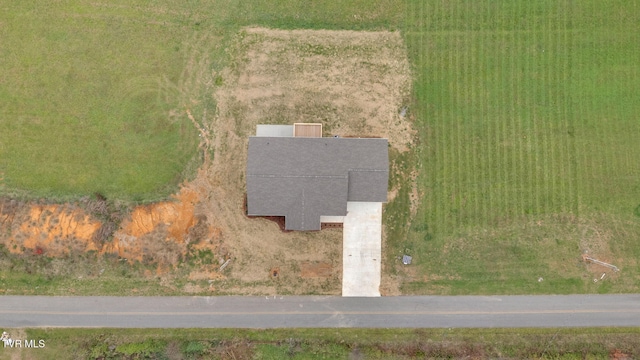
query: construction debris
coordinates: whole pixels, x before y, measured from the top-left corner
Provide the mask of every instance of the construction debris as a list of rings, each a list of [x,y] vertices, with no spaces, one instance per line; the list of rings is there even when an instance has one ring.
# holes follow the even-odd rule
[[[582,257],[583,261],[588,262],[594,263],[611,269],[615,272],[619,272],[619,268],[614,265],[600,261],[596,259],[592,258],[587,254],[583,254]]]
[[[231,262],[231,258],[228,259],[220,266],[219,271],[221,271],[225,269],[229,264]]]

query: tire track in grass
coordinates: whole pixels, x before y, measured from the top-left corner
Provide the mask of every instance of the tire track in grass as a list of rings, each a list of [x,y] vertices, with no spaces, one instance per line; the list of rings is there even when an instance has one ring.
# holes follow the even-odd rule
[[[430,118],[424,119],[426,125],[433,130],[426,132],[428,145],[430,149],[427,153],[428,158],[424,159],[425,169],[426,173],[424,179],[429,198],[429,203],[423,205],[427,210],[423,212],[427,225],[433,227],[438,221],[438,214],[433,209],[433,204],[439,204],[439,192],[437,186],[439,161],[438,157],[441,146],[440,139],[437,138],[441,130],[437,127],[442,118],[442,96],[444,89],[437,91],[422,91],[421,104],[434,104],[432,111],[427,105],[423,113]],[[428,74],[422,81],[426,81],[436,76],[435,84],[427,85],[428,86],[441,86],[442,82],[440,78],[442,72],[438,70],[442,63],[439,40],[431,38],[430,41],[434,42],[434,50],[425,54],[424,45],[420,49],[420,67],[429,69]],[[420,19],[425,19],[425,2],[419,2],[419,7]],[[420,44],[425,44],[425,35],[426,31],[420,31]]]
[[[450,228],[455,229],[458,225],[457,216],[455,212],[455,195],[460,184],[458,155],[460,150],[460,141],[457,130],[459,119],[458,114],[462,106],[463,88],[461,84],[464,80],[464,75],[461,70],[461,57],[464,53],[460,50],[464,47],[464,39],[457,36],[455,38],[455,54],[453,58],[453,68],[456,75],[456,81],[454,81],[454,87],[453,91],[455,95],[455,100],[450,109],[447,134],[451,139],[451,146],[447,149],[451,152],[447,167],[449,171],[448,176],[448,182],[451,186],[446,194],[447,196],[446,200],[448,204],[448,218],[450,222]]]
[[[566,106],[565,110],[569,139],[568,143],[570,158],[570,180],[573,190],[572,195],[572,205],[573,213],[578,217],[580,207],[579,200],[580,180],[578,174],[577,159],[578,155],[576,145],[576,116],[574,112],[573,93],[573,87],[572,82],[573,78],[572,69],[573,50],[574,44],[572,22],[572,16],[567,14],[573,14],[573,3],[570,2],[567,10],[563,12],[565,29],[564,33],[565,39],[563,46],[566,52],[565,68],[564,72],[567,76],[564,89],[566,96]]]
[[[522,136],[526,136],[526,139],[523,139],[520,154],[520,170],[521,182],[520,199],[521,213],[531,218],[532,200],[532,196],[531,189],[533,188],[532,183],[531,170],[532,172],[531,160],[534,148],[533,143],[535,138],[535,134],[531,133],[529,124],[531,121],[530,114],[522,110],[515,101],[511,101],[514,111],[514,116],[516,116],[520,124],[521,132]],[[514,47],[518,50],[523,48],[522,41],[523,35],[516,33],[513,36]],[[510,73],[512,77],[517,77],[519,61],[512,58]],[[513,94],[521,93],[522,89],[514,82],[512,83],[513,89]],[[512,18],[518,18],[515,12]]]
[[[519,90],[515,69],[517,69],[517,58],[512,55],[516,52],[506,52],[503,57],[509,57],[508,64],[501,66],[509,71],[503,70],[502,73],[505,78],[503,82],[509,84],[509,92],[504,94],[501,105],[503,121],[507,122],[511,125],[510,132],[510,138],[508,142],[511,148],[510,161],[508,165],[511,176],[507,181],[506,185],[509,202],[505,209],[506,216],[510,219],[517,215],[526,194],[522,191],[518,191],[518,187],[522,187],[523,183],[522,174],[524,167],[522,149],[522,144],[519,138],[515,134],[522,132],[523,120],[522,110],[518,106],[518,102],[511,99],[508,94],[518,94]],[[511,30],[506,33],[504,39],[505,43],[513,45],[520,31],[511,20],[516,18],[516,10],[506,11],[507,17],[505,20]]]
[[[496,79],[492,76],[495,72],[495,65],[480,70],[481,76],[477,77],[477,82],[475,85],[479,90],[480,95],[478,101],[473,106],[479,108],[479,115],[478,119],[480,131],[480,140],[476,151],[471,155],[478,163],[473,171],[476,175],[476,191],[475,196],[478,204],[476,211],[480,214],[476,225],[480,225],[486,227],[490,224],[491,202],[492,200],[490,188],[492,183],[489,169],[491,168],[491,147],[492,142],[491,137],[490,124],[493,120],[488,117],[491,97],[495,95],[490,91],[483,88],[488,84],[492,84]],[[488,50],[487,37],[480,39],[473,51],[478,54],[485,54]]]
[[[567,172],[570,170],[568,162],[568,154],[567,150],[568,136],[566,128],[566,96],[562,89],[561,84],[565,82],[564,75],[565,74],[560,49],[562,29],[558,27],[554,30],[553,45],[549,50],[550,56],[554,56],[553,60],[554,78],[554,87],[556,91],[556,95],[553,103],[556,110],[556,115],[558,119],[558,134],[559,140],[558,145],[560,165],[559,171],[560,173],[560,198],[559,208],[562,213],[568,213],[570,206],[570,191]]]
[[[603,194],[600,206],[600,211],[609,212],[610,200],[604,197],[604,194],[610,193],[610,187],[617,185],[614,180],[617,174],[612,168],[611,164],[616,164],[616,146],[601,146],[604,148],[603,155],[599,159],[599,171],[598,178],[603,180],[597,181],[599,189],[597,194]],[[597,98],[593,98],[595,103],[592,107],[592,112],[598,113],[598,102],[605,101],[604,109],[604,113],[601,117],[601,121],[599,121],[602,136],[601,141],[602,145],[606,145],[615,139],[617,140],[617,122],[620,120],[615,120],[615,111],[611,107],[611,102],[606,99],[606,93]],[[611,30],[607,29],[593,29],[598,32],[602,31],[607,32]],[[600,79],[594,79],[594,84],[599,85]],[[614,65],[606,62],[605,68]],[[615,48],[615,42],[607,45]],[[603,73],[607,70],[602,69]],[[612,51],[609,47],[608,51]],[[608,89],[602,89],[605,91]]]
[[[502,173],[497,182],[498,186],[498,201],[494,206],[496,207],[495,212],[498,218],[499,224],[508,216],[509,212],[508,197],[506,184],[510,181],[509,167],[508,162],[510,141],[508,133],[510,132],[511,122],[507,117],[504,104],[500,99],[496,99],[499,103],[495,105],[498,109],[496,118],[500,125],[498,137],[499,141],[498,145],[499,151],[498,164],[496,164]],[[496,73],[499,78],[498,84],[504,84],[510,81],[505,71],[504,60],[502,57],[499,61],[499,71]]]
[[[565,138],[562,132],[562,95],[557,88],[560,81],[559,76],[560,69],[557,62],[557,57],[554,57],[555,51],[554,47],[557,42],[556,38],[558,31],[553,25],[552,19],[550,18],[548,28],[548,43],[545,47],[543,53],[545,55],[549,76],[550,90],[548,94],[549,98],[549,103],[552,108],[552,115],[554,119],[553,126],[551,129],[551,133],[553,144],[552,148],[550,149],[554,167],[554,173],[552,186],[554,193],[554,200],[552,204],[553,209],[557,212],[565,213],[565,189],[564,182],[565,176],[564,155],[562,148]]]
[[[494,135],[494,141],[492,145],[492,155],[495,154],[491,166],[488,170],[491,173],[495,172],[495,177],[490,185],[495,194],[490,204],[491,221],[494,225],[498,223],[501,217],[504,216],[502,205],[504,200],[503,191],[503,186],[506,176],[506,167],[504,166],[506,153],[505,146],[506,121],[502,116],[501,110],[495,111],[502,108],[503,99],[495,97],[492,100],[493,117],[490,121],[495,122]],[[494,74],[494,82],[498,84],[504,84],[506,80],[502,61],[496,61],[496,70]]]
[[[519,49],[516,50],[508,56],[504,56],[509,60],[504,60],[502,66],[502,73],[505,78],[504,83],[508,85],[508,89],[505,93],[503,101],[501,105],[503,121],[505,121],[508,127],[506,135],[508,147],[506,147],[508,157],[505,162],[507,174],[509,175],[505,182],[505,189],[506,202],[504,206],[504,210],[507,218],[510,221],[518,216],[524,195],[522,190],[524,183],[522,173],[523,166],[521,160],[521,153],[523,146],[523,140],[522,136],[524,124],[522,111],[518,109],[518,105],[515,99],[526,98],[519,93],[520,82],[522,79],[521,74],[517,73],[519,55]],[[509,23],[511,30],[505,37],[504,41],[508,43],[514,43],[513,39],[518,37],[520,31],[517,28],[511,17]]]
[[[449,72],[447,71],[451,60],[451,52],[446,51],[446,38],[440,35],[435,35],[438,39],[442,51],[439,63],[438,71],[442,74],[442,97],[446,100],[439,103],[439,115],[437,120],[438,128],[438,132],[434,135],[438,137],[437,141],[438,145],[436,156],[437,162],[435,168],[438,172],[435,187],[435,192],[436,202],[434,203],[438,208],[433,210],[438,216],[435,220],[437,231],[442,234],[448,227],[445,215],[447,209],[445,201],[447,186],[446,172],[447,162],[447,157],[446,155],[447,147],[445,126],[449,112],[450,103],[454,100],[450,85],[452,80]]]
[[[496,218],[499,214],[496,214],[494,205],[500,200],[499,188],[499,184],[501,177],[500,170],[501,152],[501,148],[499,144],[501,140],[500,136],[500,132],[502,120],[492,115],[492,119],[487,119],[490,125],[488,127],[488,147],[485,155],[487,158],[487,168],[483,170],[488,179],[486,187],[490,197],[486,200],[486,215],[488,224],[495,224]],[[502,82],[500,66],[496,65],[496,69],[492,72],[491,81],[499,84]],[[496,98],[493,97],[486,100],[491,114],[495,114]]]
[[[500,215],[500,209],[495,206],[500,203],[502,197],[500,189],[503,177],[501,165],[503,161],[502,152],[503,147],[502,144],[503,140],[501,135],[504,122],[496,111],[496,106],[503,100],[497,96],[493,96],[487,100],[490,112],[492,118],[488,119],[490,139],[488,143],[488,150],[485,155],[488,159],[488,166],[484,171],[488,176],[489,182],[487,186],[490,196],[487,202],[487,220],[490,225],[494,227]],[[500,63],[497,61],[494,69],[490,77],[490,81],[495,84],[504,84],[503,71]],[[484,52],[490,51],[489,47],[485,46]]]
[[[466,194],[468,178],[467,177],[467,172],[469,164],[463,164],[460,153],[468,151],[467,132],[469,124],[474,120],[469,118],[469,113],[471,98],[473,90],[471,87],[470,81],[475,65],[470,55],[471,47],[473,42],[477,41],[477,33],[474,28],[473,20],[466,23],[463,27],[463,32],[467,35],[458,37],[459,41],[456,52],[457,51],[455,71],[458,76],[457,85],[457,91],[458,95],[457,104],[454,109],[453,120],[456,125],[456,149],[458,153],[455,176],[455,182],[457,187],[451,195],[452,204],[451,215],[455,222],[455,227],[461,230],[464,229],[467,224],[464,218],[464,209],[462,209],[462,200]],[[470,7],[468,3],[460,8],[461,16],[470,11]]]
[[[541,123],[543,158],[541,166],[543,175],[544,191],[542,194],[543,204],[542,216],[553,212],[554,191],[554,178],[555,178],[553,162],[553,124],[555,120],[551,118],[551,112],[548,106],[549,102],[549,71],[544,60],[541,47],[544,46],[547,35],[547,30],[544,23],[538,28],[535,39],[534,56],[536,60],[536,64],[533,75],[537,77],[536,81],[539,90],[536,94],[536,107],[539,112],[539,120]]]
[[[419,61],[418,68],[422,69],[421,74],[425,74],[421,79],[421,89],[418,101],[422,104],[421,113],[423,123],[426,129],[422,129],[425,137],[423,144],[427,143],[428,151],[424,154],[425,158],[419,160],[423,165],[424,171],[422,180],[426,191],[426,198],[422,205],[424,210],[422,212],[423,220],[429,225],[437,223],[437,218],[438,214],[433,211],[433,204],[438,202],[438,194],[436,186],[438,173],[437,167],[439,162],[437,158],[440,146],[438,136],[439,131],[438,126],[438,122],[441,116],[442,89],[438,91],[426,90],[426,87],[435,86],[441,82],[436,81],[436,84],[422,84],[435,76],[440,76],[441,71],[437,71],[441,61],[436,58],[440,53],[438,39],[430,39],[434,44],[434,50],[425,54],[425,50],[424,45],[420,46],[413,46],[417,49]],[[413,4],[413,9],[409,14],[419,13],[419,19],[425,19],[425,6],[424,2],[418,2],[419,5]],[[425,35],[426,31],[419,31],[418,44],[426,44]],[[412,37],[413,41],[416,41],[416,37]]]
[[[480,189],[479,184],[481,180],[479,175],[484,167],[484,156],[478,156],[474,157],[473,154],[484,154],[479,144],[483,143],[476,140],[482,137],[484,117],[484,112],[481,103],[485,94],[482,90],[481,83],[485,76],[486,72],[480,69],[477,76],[473,76],[471,83],[472,88],[476,89],[470,103],[471,108],[477,111],[476,116],[471,125],[471,141],[472,147],[466,151],[466,164],[473,164],[472,173],[469,177],[469,185],[468,194],[469,200],[473,199],[473,203],[470,203],[465,213],[466,217],[473,220],[476,225],[484,223],[485,212],[480,211],[479,207],[480,195]],[[482,53],[481,49],[484,44],[484,39],[480,38],[478,41],[473,42],[473,47],[472,51],[475,53]],[[477,80],[474,83],[473,79]]]
[[[541,194],[543,207],[541,215],[549,213],[549,203],[553,200],[552,177],[552,168],[549,167],[552,162],[550,155],[550,139],[549,128],[554,120],[549,118],[550,114],[546,104],[549,85],[547,77],[548,71],[544,65],[540,49],[545,39],[545,35],[544,23],[534,33],[532,49],[535,65],[532,70],[532,75],[539,90],[535,93],[534,106],[538,112],[538,120],[540,124],[542,159],[540,166],[543,177],[543,190]]]
[[[445,137],[441,150],[442,156],[441,160],[442,162],[441,166],[442,170],[441,178],[442,184],[442,190],[441,194],[442,208],[441,219],[445,229],[450,229],[451,227],[448,214],[450,209],[447,201],[450,191],[451,184],[449,180],[450,178],[450,161],[451,157],[449,153],[453,144],[452,139],[449,133],[448,124],[450,123],[450,119],[452,107],[456,100],[454,88],[457,78],[453,77],[450,70],[453,66],[454,60],[454,52],[448,52],[448,57],[446,62],[447,84],[447,92],[449,92],[449,100],[445,114],[441,120],[442,131],[440,136]]]
[[[511,110],[513,105],[513,101],[508,101],[500,107],[503,109],[504,118],[510,126],[510,139],[508,140],[509,148],[508,174],[510,175],[506,184],[506,189],[505,194],[508,200],[507,205],[507,216],[510,220],[517,217],[519,197],[517,193],[517,189],[522,183],[520,178],[519,167],[517,156],[522,144],[520,133],[521,121]],[[508,63],[501,56],[502,72],[512,80],[512,75],[509,69]]]
[[[560,115],[561,107],[560,101],[562,96],[558,91],[557,87],[559,79],[557,78],[559,70],[554,55],[555,36],[558,32],[554,25],[555,18],[553,16],[547,20],[544,43],[542,47],[542,60],[545,65],[547,82],[547,88],[545,105],[549,110],[549,118],[553,120],[549,122],[549,137],[551,142],[549,151],[551,160],[550,166],[551,172],[551,189],[552,193],[551,208],[553,212],[564,212],[563,198],[564,194],[563,181],[564,178],[562,146],[564,139],[561,133],[561,128],[562,124]],[[553,11],[558,11],[555,7]]]
[[[571,91],[572,85],[571,63],[572,55],[572,43],[573,33],[570,22],[572,18],[566,14],[571,13],[571,5],[569,4],[567,9],[563,12],[564,16],[563,23],[564,27],[563,36],[563,41],[560,48],[566,52],[563,57],[563,72],[565,76],[563,83],[563,91],[565,98],[564,116],[566,124],[567,135],[568,135],[567,147],[569,170],[568,179],[570,192],[569,195],[570,212],[577,216],[579,215],[579,207],[578,194],[579,188],[577,172],[576,159],[577,155],[576,150],[575,116],[573,108],[573,103]]]
[[[535,137],[535,143],[534,145],[536,149],[534,161],[535,186],[531,188],[535,198],[535,212],[536,216],[542,213],[542,202],[540,190],[544,188],[544,171],[540,171],[544,158],[540,151],[540,146],[542,141],[541,137],[542,137],[538,124],[540,118],[535,104],[535,100],[538,90],[537,82],[532,79],[529,79],[530,83],[527,87],[529,90],[526,97],[532,99],[532,103],[527,105],[530,110],[533,128],[533,133]],[[536,30],[535,25],[532,25],[532,31],[528,34],[529,38],[526,39],[524,44],[525,46],[524,50],[527,65],[524,76],[529,76],[536,70],[534,70],[537,64],[534,57],[527,53],[527,49],[534,40],[536,35]],[[529,10],[527,17],[532,16]]]
[[[543,145],[545,160],[543,164],[546,188],[544,193],[545,199],[545,205],[544,214],[550,214],[554,209],[557,175],[555,172],[555,154],[554,149],[555,145],[553,129],[556,119],[552,118],[553,111],[550,107],[552,86],[550,77],[551,71],[549,68],[543,47],[546,46],[550,33],[549,24],[547,21],[541,28],[535,52],[535,56],[539,63],[535,73],[540,79],[541,91],[539,100],[543,116],[541,120],[544,124]]]
[[[452,139],[449,147],[450,155],[447,165],[449,172],[447,178],[447,183],[450,184],[449,191],[446,192],[446,200],[449,205],[447,217],[449,220],[449,228],[453,229],[457,227],[457,221],[454,210],[453,197],[459,184],[459,177],[455,176],[458,164],[456,160],[456,154],[459,148],[459,138],[456,137],[457,133],[453,130],[457,123],[457,111],[461,105],[461,88],[460,84],[464,78],[464,74],[460,72],[461,51],[464,45],[464,39],[458,36],[454,36],[454,46],[455,50],[451,68],[455,74],[454,88],[452,90],[455,95],[455,102],[451,103],[450,108],[447,134]],[[459,18],[461,12],[459,3],[456,3],[456,13],[454,18]]]
[[[580,213],[584,205],[590,201],[582,197],[592,189],[588,189],[590,182],[585,182],[585,177],[590,170],[587,164],[586,148],[584,138],[587,129],[583,121],[578,121],[584,118],[584,103],[580,89],[576,84],[581,84],[583,75],[580,69],[582,61],[579,42],[580,33],[571,36],[570,51],[571,81],[569,85],[569,93],[571,94],[572,118],[575,124],[574,133],[575,158],[576,158],[575,176],[578,194],[578,213]],[[569,21],[572,31],[575,24],[571,16]]]
[[[572,40],[570,53],[572,54],[571,61],[572,73],[571,71],[572,78],[570,92],[572,96],[572,109],[574,110],[573,117],[576,122],[575,135],[576,133],[576,177],[581,197],[591,191],[590,186],[590,182],[585,180],[590,171],[587,161],[586,148],[584,140],[588,127],[584,122],[584,101],[582,91],[579,86],[583,81],[584,74],[580,70],[582,62],[582,54],[579,50],[581,47],[579,40],[581,35],[577,34]],[[582,198],[580,208],[584,205],[583,201],[589,202],[591,200]]]
[[[498,113],[491,118],[486,119],[491,123],[495,123],[490,133],[493,135],[493,139],[489,141],[489,148],[485,155],[488,159],[488,166],[484,169],[488,174],[489,183],[488,186],[491,190],[491,196],[488,200],[487,223],[491,224],[496,222],[501,215],[502,210],[499,205],[499,201],[502,197],[501,185],[504,180],[500,173],[504,160],[502,157],[505,139],[503,139],[501,128],[504,124],[504,120]],[[495,114],[496,103],[500,104],[504,102],[506,98],[504,87],[506,83],[504,74],[505,68],[504,57],[498,56],[495,61],[492,69],[490,79],[486,81],[499,89],[492,97],[488,99],[490,112]],[[486,42],[481,53],[483,58],[487,56],[495,55],[496,40]]]
[[[498,140],[496,144],[499,154],[496,165],[500,175],[496,182],[496,188],[498,195],[497,202],[491,205],[494,207],[493,211],[495,215],[494,221],[499,225],[508,215],[508,201],[506,185],[509,181],[510,176],[508,166],[510,153],[508,149],[511,145],[509,135],[511,125],[505,111],[505,106],[504,99],[496,96],[494,106],[495,110],[495,119],[499,124],[499,131],[497,135]],[[505,70],[505,62],[503,57],[499,57],[496,61],[497,65],[496,78],[496,83],[501,84],[506,84],[509,80]],[[485,56],[491,56],[489,53]],[[488,51],[492,50],[489,47]]]
[[[465,194],[467,178],[465,169],[469,165],[462,162],[462,153],[468,150],[466,139],[467,135],[462,128],[466,129],[469,115],[470,88],[469,84],[470,74],[472,70],[469,58],[469,42],[473,40],[475,35],[472,30],[470,36],[461,38],[462,45],[457,48],[463,49],[462,56],[458,56],[456,65],[457,73],[461,74],[461,81],[458,82],[458,90],[459,98],[458,105],[454,113],[453,122],[455,126],[456,145],[454,150],[456,153],[454,179],[456,186],[451,195],[452,209],[452,216],[455,226],[459,228],[464,225],[462,204],[462,200]],[[467,9],[462,10],[467,12]]]
[[[447,117],[450,117],[455,103],[458,100],[455,92],[457,79],[457,73],[454,75],[451,74],[454,67],[454,60],[458,50],[455,51],[448,51],[448,58],[445,71],[448,76],[448,84],[447,91],[450,92],[450,100],[446,114],[446,116],[441,119],[442,123],[442,132],[440,136],[447,138],[443,140],[445,145],[442,148],[442,167],[443,171],[442,178],[443,183],[442,200],[442,207],[443,211],[441,224],[443,224],[445,229],[450,229],[451,225],[449,221],[450,206],[448,206],[448,200],[451,186],[450,181],[451,156],[449,154],[453,142],[450,136],[447,126],[450,121]],[[448,38],[449,42],[454,42],[456,38]],[[446,142],[449,138],[450,143]],[[452,76],[456,76],[452,80]]]
[[[551,100],[554,107],[557,120],[556,136],[558,137],[557,146],[559,165],[559,203],[557,207],[561,213],[569,213],[569,196],[568,169],[568,154],[566,150],[568,139],[566,128],[566,119],[564,114],[566,106],[565,99],[566,97],[562,89],[561,85],[564,81],[563,65],[560,51],[561,35],[562,31],[559,27],[559,22],[553,31],[552,44],[549,49],[553,72],[552,80],[554,83],[555,94]]]
[[[595,179],[599,179],[602,172],[601,168],[602,166],[601,158],[605,156],[606,149],[602,149],[598,152],[591,154],[587,151],[590,149],[585,149],[585,155],[589,156],[587,160],[589,163],[590,173],[587,178],[589,183],[589,190],[591,206],[595,208],[594,210],[599,210],[598,207],[602,205],[602,199],[599,195],[601,192],[601,184]],[[606,126],[603,127],[604,119],[598,119],[601,121],[596,121],[593,127],[600,136],[594,143],[602,145],[606,136]],[[585,99],[580,99],[586,102],[585,103],[586,110],[584,116],[593,111],[596,104],[594,94],[585,94]],[[591,78],[587,86],[594,86],[595,79]],[[581,68],[586,68],[584,58],[582,58]],[[594,43],[590,43],[590,47],[595,47]],[[594,49],[589,49],[591,54]],[[593,31],[593,29],[589,29],[586,31]],[[587,137],[590,134],[586,133]],[[585,86],[585,84],[580,85]]]
[[[530,103],[535,93],[535,88],[534,84],[529,83],[528,75],[533,69],[531,57],[527,54],[531,38],[534,30],[527,29],[528,31],[521,34],[518,38],[518,49],[521,55],[518,60],[519,64],[521,81],[520,87],[520,91],[522,98],[526,99],[527,103],[523,105],[521,112],[523,127],[526,131],[528,138],[528,142],[531,150],[527,158],[527,165],[528,173],[524,174],[527,179],[527,188],[524,192],[528,201],[528,215],[531,220],[540,212],[538,194],[539,182],[538,178],[539,144],[540,139],[537,130],[537,120],[534,106]],[[519,12],[530,16],[522,6],[520,1],[519,8]]]
[[[566,71],[564,59],[565,55],[562,51],[563,39],[565,32],[561,17],[557,21],[559,22],[555,28],[553,40],[553,45],[550,51],[550,56],[554,56],[553,61],[553,69],[555,70],[554,87],[556,91],[556,95],[553,102],[558,119],[558,133],[559,141],[558,145],[560,165],[560,184],[561,194],[559,208],[562,213],[570,213],[572,208],[571,203],[571,188],[570,175],[571,169],[569,148],[568,146],[570,139],[568,133],[567,118],[566,113],[567,105],[566,101],[567,97],[562,85],[566,82]],[[558,11],[563,11],[563,8],[559,8]]]
[[[427,42],[425,31],[419,31],[415,28],[411,37],[408,38],[415,44],[410,48],[417,49],[417,54],[418,62],[417,67],[422,74],[418,76],[418,103],[423,105],[418,105],[414,111],[419,110],[416,114],[423,125],[420,130],[421,142],[425,147],[425,151],[418,153],[416,161],[420,168],[421,185],[424,189],[424,193],[420,211],[418,211],[416,221],[421,221],[425,223],[429,226],[435,222],[435,215],[433,211],[429,211],[435,201],[434,180],[433,164],[437,163],[436,159],[437,153],[435,150],[439,147],[433,136],[435,127],[433,121],[437,119],[432,110],[430,104],[438,104],[441,100],[428,96],[435,93],[440,95],[441,91],[430,93],[424,90],[424,83],[433,78],[434,74],[439,74],[439,71],[432,71],[439,64],[432,60],[433,54],[438,51],[432,51],[425,54],[425,50]],[[409,21],[409,16],[415,16],[416,13],[419,19],[425,19],[425,4],[422,2],[409,4],[411,7],[405,20],[405,28],[410,28]],[[425,68],[427,63],[433,64],[433,68]]]
[[[602,116],[598,108],[598,97],[603,95],[590,93],[589,96],[589,107],[587,111],[596,117],[598,132],[601,136],[595,141],[593,145],[598,146],[599,152],[594,152],[591,158],[593,163],[593,171],[589,179],[593,187],[592,194],[596,195],[597,202],[596,207],[596,211],[603,211],[604,202],[605,198],[601,196],[603,188],[603,184],[609,181],[602,176],[605,172],[605,161],[609,158],[611,150],[611,146],[606,146],[610,137],[610,132],[611,124],[607,124],[610,120],[606,117]],[[599,70],[596,63],[589,59],[590,66],[596,67],[590,81],[589,87],[595,87],[598,81]],[[597,42],[593,41],[590,45],[594,47],[593,52],[597,53]],[[599,28],[595,28],[590,31],[599,31]]]
[[[533,131],[533,116],[528,104],[525,104],[529,96],[528,92],[525,90],[530,88],[525,83],[525,75],[528,70],[528,63],[523,60],[527,58],[522,55],[514,59],[514,64],[512,77],[517,84],[514,84],[514,93],[519,101],[514,101],[518,109],[517,115],[528,138],[527,144],[531,144],[530,148],[532,149],[536,139],[536,135]],[[528,204],[528,208],[527,212],[531,213],[534,212],[535,196],[533,192],[534,187],[530,185],[535,181],[534,175],[535,163],[535,151],[530,151],[527,155],[523,165],[526,172],[523,174],[526,180],[526,186],[522,193]],[[526,50],[525,46],[528,34],[523,32],[514,34],[515,42],[515,51],[521,54]],[[519,2],[517,13],[521,14],[523,10]]]
[[[474,181],[473,196],[474,200],[473,207],[473,211],[476,217],[476,223],[486,228],[486,216],[487,212],[485,206],[486,202],[482,193],[483,184],[485,184],[485,177],[483,172],[487,165],[486,157],[482,155],[486,154],[485,147],[487,134],[486,127],[486,116],[485,99],[488,93],[478,90],[479,95],[472,101],[473,109],[478,108],[478,115],[476,128],[477,133],[474,137],[474,152],[468,151],[469,161],[476,161],[476,165],[473,171],[473,183]],[[480,89],[483,83],[488,83],[487,78],[487,72],[483,71],[480,76],[476,78],[477,82],[473,85]],[[485,41],[478,41],[474,50],[478,53],[483,53]]]
[[[466,150],[466,178],[464,202],[465,208],[465,223],[468,225],[478,226],[484,223],[485,212],[481,208],[480,186],[484,181],[482,173],[485,167],[484,150],[483,152],[484,124],[485,120],[482,105],[482,100],[488,91],[481,84],[487,71],[481,66],[476,65],[471,67],[471,73],[468,86],[472,89],[469,97],[467,114],[468,122],[466,126],[466,130],[467,135],[466,139],[468,146]],[[485,44],[484,33],[480,30],[475,41],[472,41],[469,47],[469,53],[474,54],[481,53],[481,49]],[[481,18],[480,24],[485,20]]]

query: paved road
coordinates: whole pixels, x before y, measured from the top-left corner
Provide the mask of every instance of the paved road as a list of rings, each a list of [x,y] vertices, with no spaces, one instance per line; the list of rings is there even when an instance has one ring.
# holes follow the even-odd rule
[[[367,298],[351,298],[314,296],[256,297],[54,297],[0,296],[0,328],[23,327],[90,327],[179,328],[192,327],[215,328],[349,327],[568,327],[595,326],[640,326],[640,295],[507,296],[459,296],[453,297],[421,296]]]

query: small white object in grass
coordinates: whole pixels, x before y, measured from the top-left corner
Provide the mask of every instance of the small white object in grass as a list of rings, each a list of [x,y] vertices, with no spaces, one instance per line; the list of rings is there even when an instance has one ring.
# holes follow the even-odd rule
[[[603,273],[600,278],[601,280],[605,277],[606,273]]]
[[[597,283],[598,281],[597,277],[596,279],[595,277],[593,280],[594,283]]]
[[[543,277],[539,277],[538,280],[538,282],[542,282],[544,280]]]

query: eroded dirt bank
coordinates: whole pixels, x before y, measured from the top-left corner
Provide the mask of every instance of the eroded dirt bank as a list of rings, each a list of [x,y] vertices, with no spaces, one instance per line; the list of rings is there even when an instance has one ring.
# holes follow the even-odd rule
[[[88,210],[85,203],[46,204],[26,203],[8,199],[0,199],[0,230],[3,235],[0,240],[10,252],[16,254],[29,253],[54,257],[61,257],[75,253],[93,251],[99,254],[110,254],[129,261],[154,262],[164,265],[176,265],[187,252],[187,246],[192,242],[199,248],[207,248],[217,251],[218,229],[207,221],[206,215],[196,212],[196,206],[201,202],[204,192],[198,192],[186,183],[179,193],[173,196],[171,200],[147,205],[136,206],[122,221],[110,239],[101,238],[103,227],[108,221]]]

